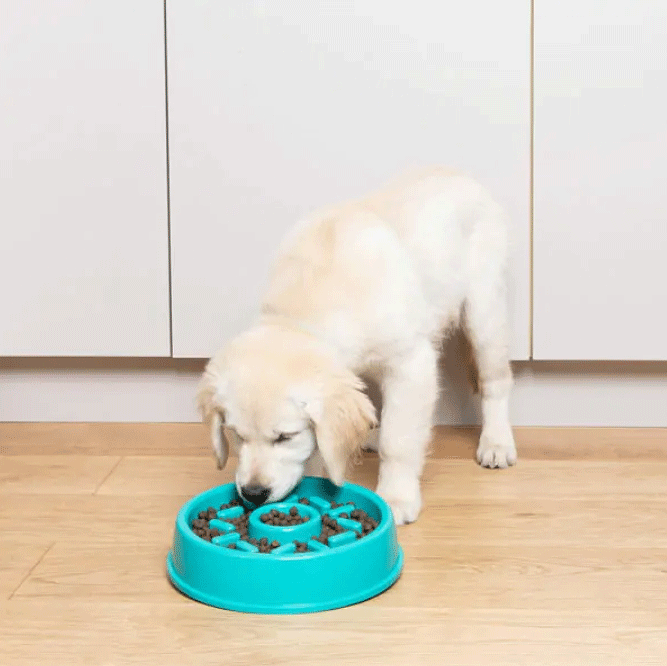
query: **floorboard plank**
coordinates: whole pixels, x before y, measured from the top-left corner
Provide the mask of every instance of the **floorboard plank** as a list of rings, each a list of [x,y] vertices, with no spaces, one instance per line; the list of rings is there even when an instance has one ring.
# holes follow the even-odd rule
[[[13,495],[23,493],[30,493],[38,495],[69,494],[89,494],[94,492],[119,462],[118,456],[90,456],[76,455],[66,456],[56,455],[20,456],[0,456],[0,495]]]
[[[573,608],[563,611],[515,608],[481,610],[452,608],[445,605],[438,609],[416,607],[411,610],[384,606],[381,597],[356,607],[314,615],[265,617],[241,614],[230,615],[202,605],[179,600],[172,603],[90,601],[20,598],[0,609],[0,640],[4,666],[45,663],[51,666],[83,666],[141,664],[219,666],[223,664],[292,666],[298,662],[314,666],[354,666],[360,664],[391,666],[493,665],[498,666],[627,666],[631,664],[662,666],[667,645],[666,615],[663,611],[619,609],[597,613]]]
[[[71,455],[76,454],[99,455],[211,456],[207,430],[199,423],[162,424],[113,423],[0,423],[0,455]],[[603,460],[624,459],[667,460],[667,428],[568,428],[516,427],[515,432],[520,459]],[[473,459],[480,429],[472,427],[436,426],[434,430],[433,458]]]
[[[22,533],[10,535],[1,530],[2,538],[0,549],[0,599],[6,599],[14,595],[20,586],[51,546],[45,538],[41,536]]]

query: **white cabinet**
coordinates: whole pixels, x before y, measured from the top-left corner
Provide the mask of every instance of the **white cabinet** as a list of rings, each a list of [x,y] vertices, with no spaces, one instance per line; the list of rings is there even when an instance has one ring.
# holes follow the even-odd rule
[[[514,359],[527,359],[530,353],[530,0],[475,0],[465,3],[297,0],[213,3],[167,0],[171,183],[171,277],[169,271],[163,2],[41,1],[6,3],[0,22],[0,356],[170,356],[182,357],[206,357],[252,321],[280,238],[300,216],[317,207],[361,194],[413,165],[440,164],[457,167],[480,179],[509,210],[514,226],[511,284]],[[534,5],[533,349],[536,360],[667,360],[667,270],[664,259],[667,239],[667,7],[654,1],[541,0]]]
[[[535,3],[534,210],[534,356],[538,359],[667,360],[667,143],[667,5],[650,0],[596,2],[592,0],[543,0]]]
[[[314,208],[366,192],[414,164],[444,164],[465,170],[486,184],[510,212],[515,226],[512,282],[513,358],[526,359],[529,353],[530,0],[474,0],[464,3],[373,1],[346,3],[318,0],[219,2],[167,0],[173,319],[173,350],[176,357],[206,357],[249,323],[255,314],[278,240],[299,216]]]
[[[65,2],[28,1],[3,3],[0,21],[0,355],[34,356],[168,356],[170,352],[167,196],[166,185],[164,22],[163,1],[69,0]]]

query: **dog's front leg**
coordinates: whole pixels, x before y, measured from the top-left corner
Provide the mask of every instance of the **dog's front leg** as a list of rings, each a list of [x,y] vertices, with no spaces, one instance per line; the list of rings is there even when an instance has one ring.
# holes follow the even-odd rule
[[[383,405],[381,421],[379,449],[380,465],[377,491],[391,506],[397,525],[415,521],[421,509],[420,479],[423,469],[427,448],[431,437],[433,413],[438,391],[437,372],[437,354],[429,340],[423,340],[413,347],[411,351],[399,358],[386,369],[383,381]]]

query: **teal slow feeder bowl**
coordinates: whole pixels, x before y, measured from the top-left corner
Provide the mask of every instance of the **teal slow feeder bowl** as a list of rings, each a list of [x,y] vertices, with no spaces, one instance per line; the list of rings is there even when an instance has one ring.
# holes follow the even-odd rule
[[[172,548],[167,557],[167,572],[174,586],[187,596],[209,605],[229,610],[267,614],[293,614],[330,610],[358,603],[382,593],[398,579],[403,566],[403,552],[397,541],[396,528],[390,508],[380,497],[368,489],[349,483],[339,488],[327,480],[315,477],[305,477],[290,496],[278,503],[263,505],[250,513],[248,521],[248,537],[281,544],[265,554],[248,541],[242,540],[235,524],[227,522],[245,513],[242,506],[221,509],[209,524],[221,533],[209,542],[193,532],[192,524],[202,510],[228,504],[239,496],[233,483],[211,489],[191,499],[179,511],[176,521]],[[306,521],[296,525],[282,526],[263,523],[260,517],[273,509],[287,513],[294,507]],[[320,534],[324,516],[335,519],[343,531],[328,538],[327,545],[313,538]],[[362,537],[362,523],[349,517],[355,508],[363,511],[378,524],[373,531]],[[307,551],[299,553],[294,541],[308,544]],[[306,497],[308,504],[298,502]],[[344,512],[349,518],[340,517]]]

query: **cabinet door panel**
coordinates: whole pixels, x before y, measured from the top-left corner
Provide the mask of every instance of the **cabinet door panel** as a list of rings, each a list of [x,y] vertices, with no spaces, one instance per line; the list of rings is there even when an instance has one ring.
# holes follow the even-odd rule
[[[51,2],[33,0],[3,4],[0,30],[0,355],[27,356],[168,356],[170,352],[164,48],[164,12],[161,0],[143,2],[90,0]]]
[[[546,0],[535,4],[534,275],[534,354],[536,359],[667,360],[667,272],[665,256],[667,241],[667,6],[651,0],[595,2],[591,0]]]
[[[348,3],[316,1],[213,3],[167,0],[174,355],[179,356],[209,356],[254,317],[278,241],[297,218],[313,208],[361,195],[413,165],[442,164],[462,169],[484,182],[508,209],[515,223],[512,298],[515,358],[527,358],[529,351],[529,143],[530,1],[448,3],[379,1]]]

